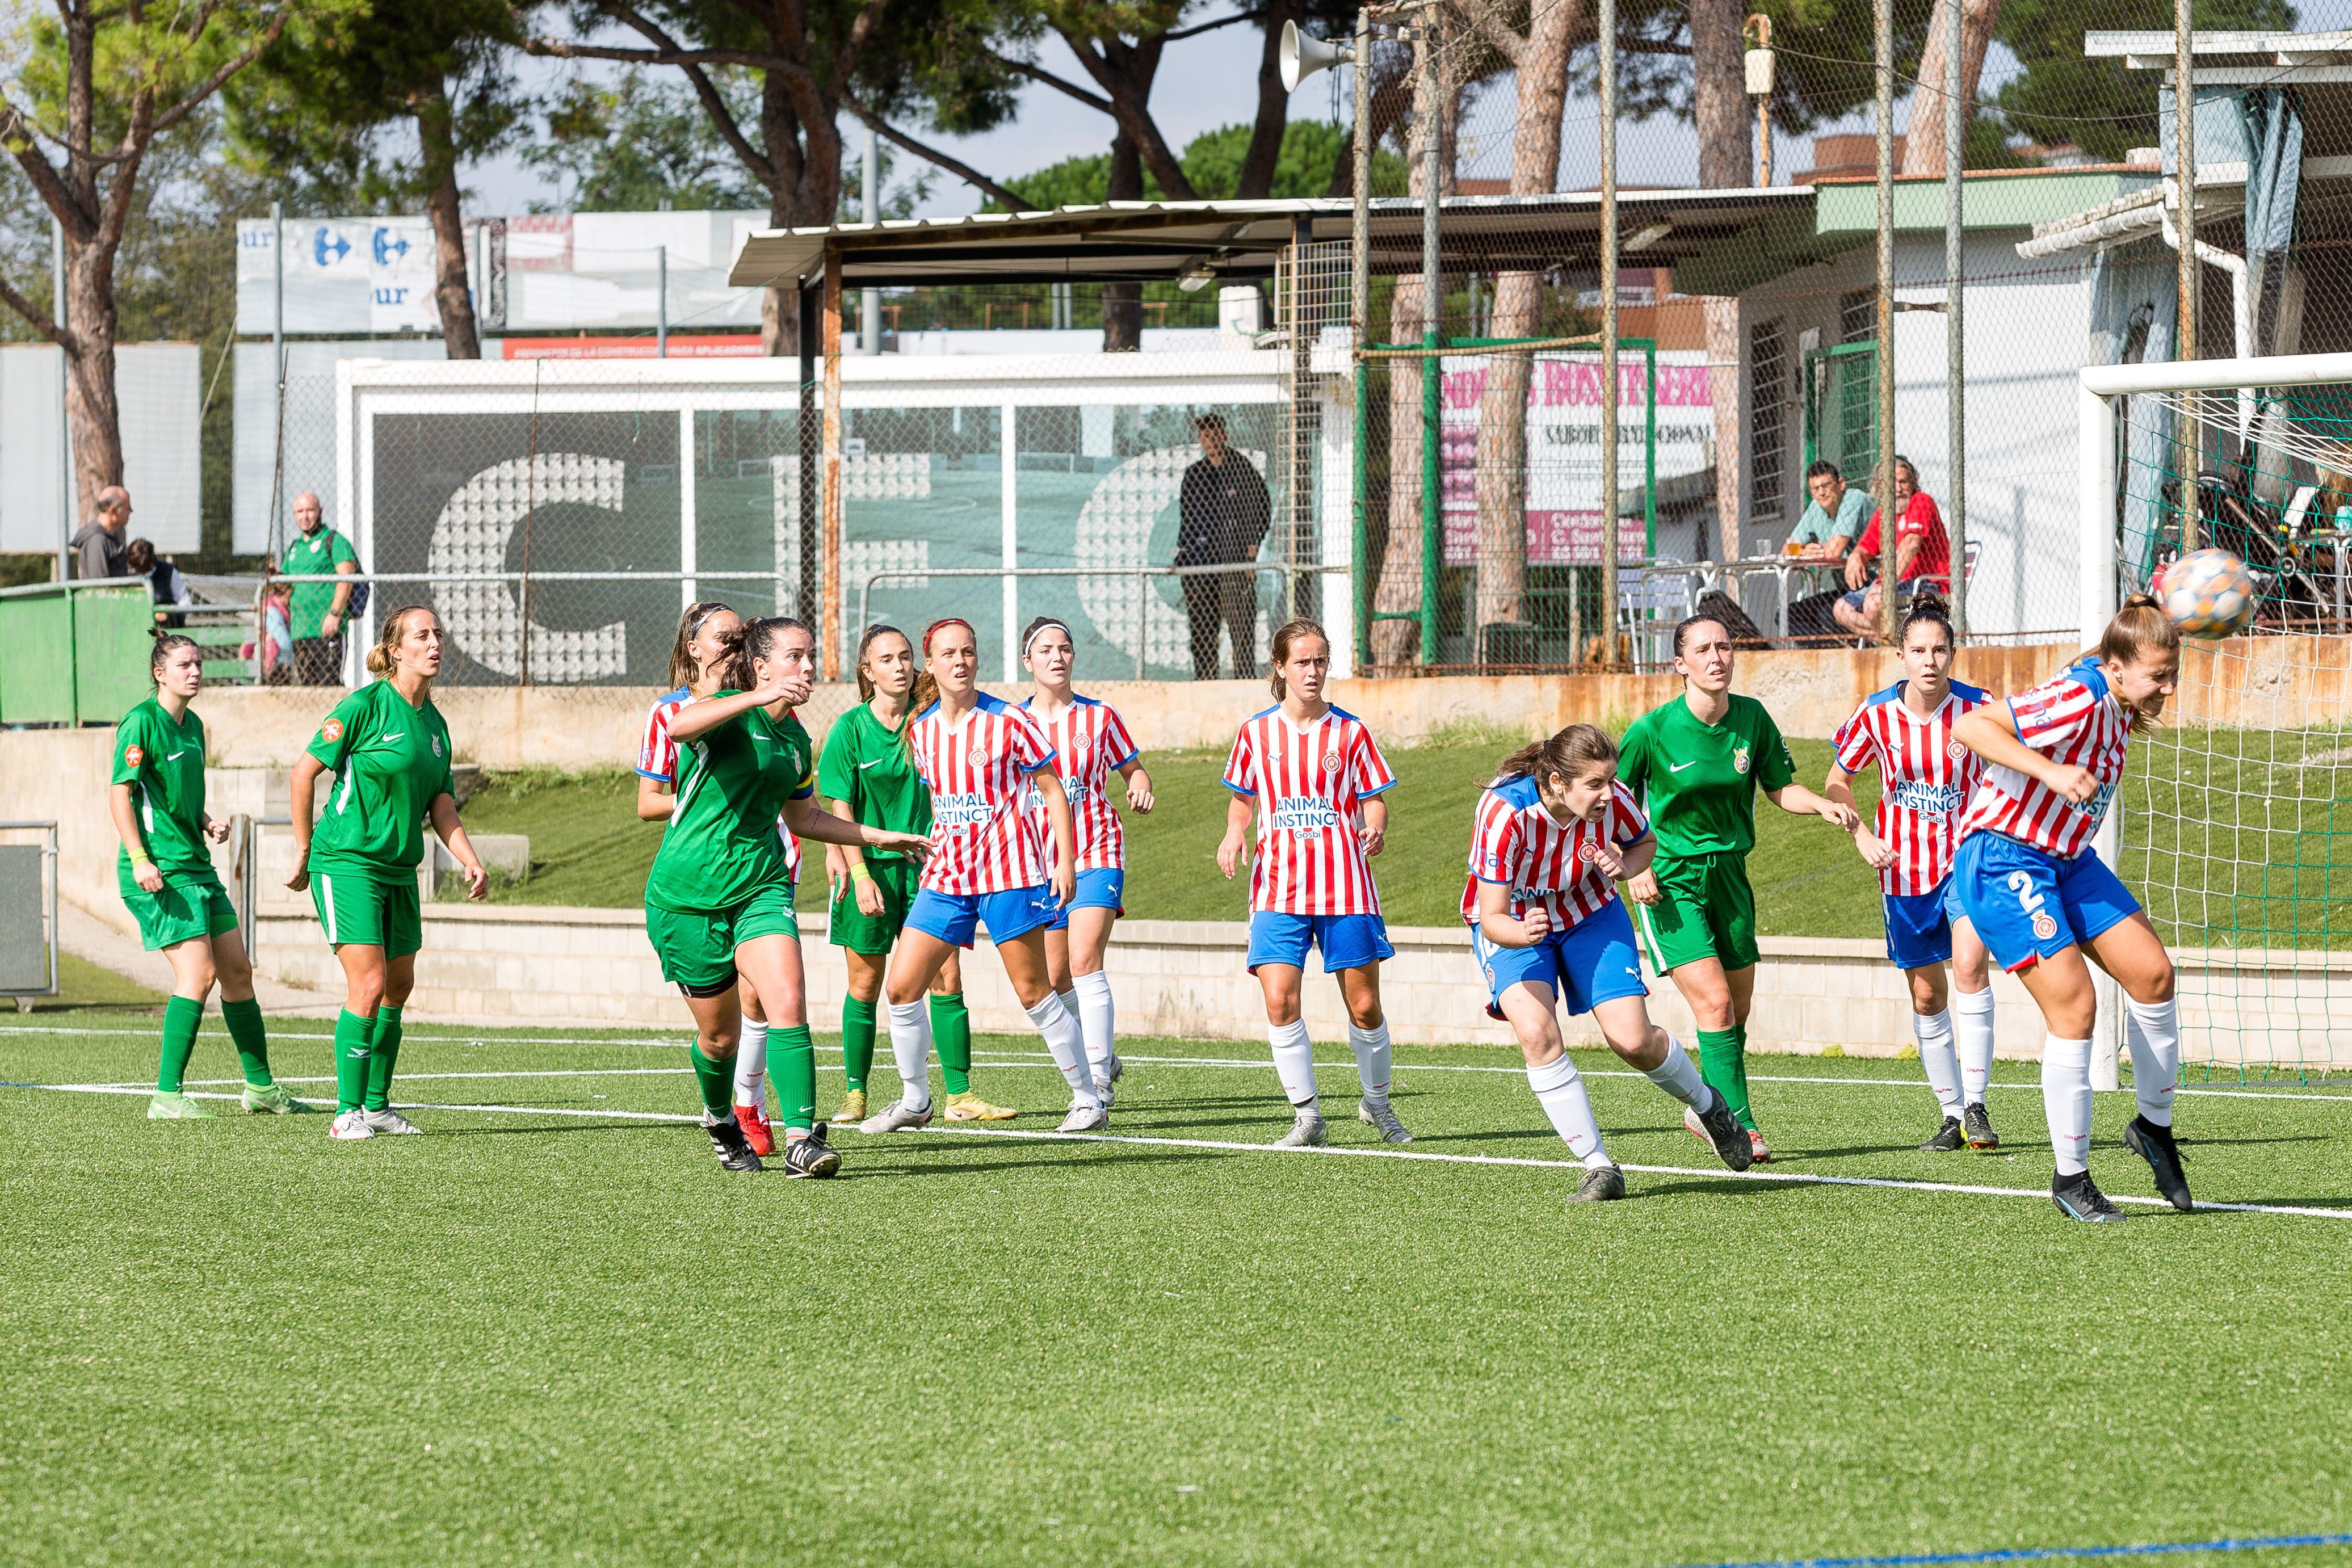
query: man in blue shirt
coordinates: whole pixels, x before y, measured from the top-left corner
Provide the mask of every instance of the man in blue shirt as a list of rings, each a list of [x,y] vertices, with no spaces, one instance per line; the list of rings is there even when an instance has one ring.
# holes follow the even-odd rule
[[[1802,547],[1799,553],[1801,559],[1842,560],[1856,538],[1860,536],[1874,508],[1868,496],[1859,489],[1847,486],[1836,465],[1822,459],[1812,464],[1807,472],[1807,488],[1811,498],[1790,538]]]

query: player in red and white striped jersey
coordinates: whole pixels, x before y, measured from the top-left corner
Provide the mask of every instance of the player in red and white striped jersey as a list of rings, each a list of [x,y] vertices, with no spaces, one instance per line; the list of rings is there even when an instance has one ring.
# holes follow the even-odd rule
[[[1279,1146],[1308,1146],[1327,1142],[1299,992],[1307,949],[1320,946],[1326,973],[1337,975],[1349,1019],[1349,1041],[1360,1071],[1360,1118],[1393,1144],[1412,1141],[1389,1103],[1391,1045],[1379,993],[1379,963],[1391,956],[1369,863],[1383,846],[1388,810],[1382,795],[1396,780],[1365,725],[1323,699],[1331,658],[1328,636],[1312,621],[1293,620],[1274,634],[1271,685],[1279,704],[1243,723],[1228,758],[1223,780],[1233,795],[1217,863],[1229,879],[1237,873],[1254,815],[1260,825],[1252,872],[1249,966],[1265,996],[1276,1070],[1296,1116]]]
[[[1567,1051],[1554,1007],[1563,999],[1570,1015],[1591,1012],[1612,1050],[1685,1105],[1687,1121],[1735,1171],[1752,1164],[1751,1142],[1723,1095],[1707,1085],[1680,1043],[1648,1019],[1636,935],[1612,882],[1640,873],[1655,852],[1657,842],[1633,791],[1617,779],[1618,747],[1599,728],[1580,723],[1509,755],[1476,804],[1462,910],[1490,994],[1489,1015],[1509,1020],[1523,1050],[1530,1087],[1560,1136],[1587,1169],[1572,1202],[1606,1201],[1624,1197],[1622,1172],[1610,1160],[1580,1077]]]
[[[925,994],[950,951],[969,946],[983,925],[1014,988],[1074,1093],[1060,1131],[1092,1131],[1108,1122],[1087,1061],[1079,1023],[1053,988],[1045,956],[1043,929],[1076,891],[1076,837],[1052,743],[1028,712],[977,690],[977,639],[969,622],[950,618],[926,631],[920,646],[938,699],[909,724],[907,740],[918,771],[933,794],[933,846],[885,980],[893,1047],[904,1085],[900,1101],[860,1124],[865,1132],[877,1134],[927,1125],[932,1115],[927,1072],[931,1041]],[[1032,787],[1042,800],[1046,834],[1027,809]]]
[[[1096,1089],[1107,1109],[1115,1100],[1114,1082],[1124,1072],[1115,1051],[1115,1008],[1103,958],[1113,923],[1123,912],[1125,838],[1123,823],[1106,789],[1112,773],[1121,776],[1129,807],[1139,814],[1149,814],[1154,804],[1151,781],[1122,718],[1109,706],[1076,694],[1071,683],[1076,644],[1066,623],[1041,616],[1024,632],[1023,656],[1033,675],[1034,693],[1021,706],[1034,717],[1055,751],[1055,767],[1069,801],[1076,843],[1076,894],[1046,928],[1045,946],[1053,983],[1066,1009],[1078,1016]],[[1033,792],[1031,810],[1042,833],[1047,826],[1042,798]]]
[[[1993,957],[2021,978],[2046,1020],[2041,1080],[2055,1158],[2053,1197],[2061,1211],[2077,1220],[2118,1221],[2124,1216],[2093,1184],[2086,1166],[2092,1110],[2090,1051],[2095,1008],[2090,962],[2116,979],[2127,1000],[2138,1114],[2126,1130],[2126,1145],[2149,1162],[2160,1194],[2183,1211],[2192,1205],[2171,1129],[2179,1051],[2173,965],[2137,900],[2091,847],[2122,777],[2129,736],[2154,727],[2179,676],[2181,633],[2152,597],[2135,594],[2106,627],[2098,648],[2048,681],[2004,703],[1989,703],[1960,718],[1954,734],[1986,763],[1987,772],[1963,818],[1954,874],[1958,901]]]
[[[1985,1104],[1994,1045],[1993,1006],[1985,947],[1954,897],[1951,868],[1959,816],[1982,771],[1975,754],[1953,737],[1953,724],[1987,700],[1984,691],[1950,680],[1955,634],[1938,600],[1921,594],[1905,619],[1897,641],[1906,678],[1868,698],[1839,730],[1824,794],[1832,800],[1853,806],[1852,779],[1875,766],[1882,775],[1874,827],[1853,828],[1857,851],[1880,874],[1889,959],[1906,975],[1914,1010],[1915,1039],[1927,1078],[1943,1113],[1939,1130],[1921,1147],[1936,1152],[1999,1147]]]

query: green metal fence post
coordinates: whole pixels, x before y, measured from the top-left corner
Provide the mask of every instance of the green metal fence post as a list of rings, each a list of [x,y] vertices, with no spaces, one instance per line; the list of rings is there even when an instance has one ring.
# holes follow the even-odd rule
[[[1439,571],[1442,560],[1442,537],[1440,361],[1433,352],[1422,359],[1423,440],[1423,579],[1421,586],[1421,663],[1425,666],[1436,664],[1438,656]],[[1433,329],[1424,332],[1423,348],[1434,351],[1439,346],[1439,334]]]
[[[1370,363],[1359,359],[1355,368],[1355,405],[1353,423],[1352,479],[1353,497],[1350,556],[1350,585],[1354,612],[1352,619],[1355,658],[1351,673],[1360,675],[1370,666],[1372,597],[1368,566],[1369,533],[1368,499],[1369,476],[1368,463]]]

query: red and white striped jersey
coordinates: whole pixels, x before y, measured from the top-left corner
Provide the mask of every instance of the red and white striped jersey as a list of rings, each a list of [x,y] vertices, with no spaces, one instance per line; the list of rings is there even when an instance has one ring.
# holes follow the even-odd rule
[[[1958,819],[1981,775],[1982,763],[1951,731],[1958,717],[1988,700],[1983,690],[1953,681],[1945,700],[1927,717],[1920,717],[1902,700],[1906,683],[1900,682],[1870,696],[1839,729],[1834,739],[1836,764],[1851,776],[1877,765],[1883,771],[1874,833],[1895,852],[1894,862],[1879,871],[1884,894],[1912,896],[1937,891],[1951,870]]]
[[[1616,896],[1612,880],[1593,864],[1593,855],[1603,843],[1625,849],[1650,836],[1650,825],[1632,790],[1617,780],[1602,821],[1577,819],[1562,826],[1542,802],[1535,779],[1523,775],[1492,783],[1476,802],[1462,913],[1465,925],[1477,925],[1479,883],[1502,883],[1509,889],[1505,913],[1517,920],[1538,904],[1548,912],[1553,931],[1564,931],[1601,910]]]
[[[1055,749],[1043,727],[1024,710],[983,693],[960,729],[950,732],[937,702],[914,719],[907,734],[917,771],[933,792],[933,851],[923,869],[920,886],[940,894],[971,895],[1039,886],[1048,881],[1051,861],[1029,807],[1028,774],[1055,761]]]
[[[2020,738],[2030,747],[2054,761],[2084,768],[2097,780],[2097,791],[2088,803],[2075,804],[2028,775],[2002,767],[1988,766],[1960,822],[1960,840],[1980,831],[1996,831],[2063,858],[2072,858],[2087,847],[2099,828],[2123,775],[2129,737],[2129,714],[2112,694],[2095,657],[2086,657],[2047,681],[2009,700]]]
[[[669,732],[670,718],[680,708],[694,700],[688,688],[681,686],[661,695],[650,707],[635,768],[640,776],[675,786],[677,765],[677,746]],[[785,847],[789,877],[797,884],[802,872],[802,851],[800,842],[780,817],[777,829]]]
[[[1059,718],[1048,719],[1037,714],[1029,700],[1021,705],[1043,729],[1055,752],[1057,770],[1070,803],[1076,834],[1076,870],[1124,869],[1123,821],[1107,795],[1108,777],[1135,758],[1139,751],[1117,710],[1095,699],[1078,695]],[[1050,828],[1042,800],[1032,787],[1029,800],[1041,843],[1051,845]]]
[[[1258,801],[1259,837],[1252,874],[1251,910],[1306,915],[1378,915],[1378,895],[1360,837],[1361,801],[1391,788],[1396,781],[1364,723],[1335,706],[1300,730],[1276,706],[1253,716],[1241,727],[1222,778],[1228,789]]]

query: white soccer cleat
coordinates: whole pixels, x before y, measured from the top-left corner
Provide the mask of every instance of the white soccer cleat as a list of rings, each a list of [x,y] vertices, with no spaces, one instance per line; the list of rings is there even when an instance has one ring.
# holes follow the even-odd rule
[[[1107,1112],[1114,1106],[1117,1095],[1114,1081],[1110,1076],[1095,1079],[1093,1086],[1095,1094],[1102,1108]]]
[[[905,1130],[914,1130],[927,1127],[933,1119],[933,1108],[928,1105],[919,1111],[910,1109],[903,1099],[894,1103],[882,1112],[857,1124],[862,1134],[877,1135]]]
[[[1384,1097],[1378,1099],[1364,1097],[1359,1102],[1359,1120],[1378,1129],[1383,1141],[1391,1144],[1405,1144],[1413,1141],[1413,1135],[1396,1116],[1388,1100]]]
[[[425,1131],[394,1111],[387,1107],[383,1109],[362,1109],[359,1113],[372,1133],[383,1134],[422,1134]]]
[[[355,1109],[338,1113],[327,1131],[331,1138],[345,1141],[355,1141],[368,1139],[375,1135],[374,1131],[368,1124],[362,1111]]]
[[[1274,1144],[1275,1147],[1297,1148],[1324,1145],[1328,1142],[1326,1123],[1318,1112],[1311,1109],[1298,1109],[1292,1128]]]
[[[1108,1126],[1108,1107],[1083,1101],[1074,1102],[1056,1130],[1063,1133],[1089,1133],[1102,1130]]]

